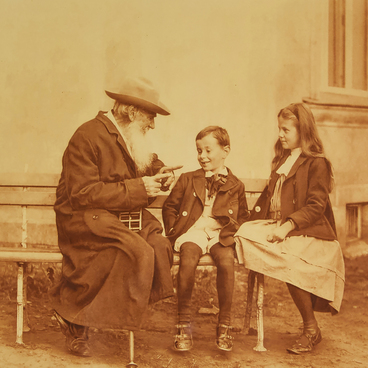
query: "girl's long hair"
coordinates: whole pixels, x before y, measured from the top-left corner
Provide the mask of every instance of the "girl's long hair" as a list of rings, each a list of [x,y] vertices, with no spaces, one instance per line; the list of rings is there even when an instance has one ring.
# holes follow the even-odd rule
[[[280,110],[278,116],[286,120],[292,120],[300,135],[300,138],[302,154],[307,157],[321,157],[325,158],[330,176],[329,191],[332,191],[334,182],[332,165],[325,155],[323,145],[318,133],[317,128],[313,114],[308,105],[303,103],[294,103]],[[279,139],[278,139],[274,148],[275,152],[275,156],[272,161],[272,170],[276,169],[282,158],[286,156],[290,153],[290,149],[284,149]]]

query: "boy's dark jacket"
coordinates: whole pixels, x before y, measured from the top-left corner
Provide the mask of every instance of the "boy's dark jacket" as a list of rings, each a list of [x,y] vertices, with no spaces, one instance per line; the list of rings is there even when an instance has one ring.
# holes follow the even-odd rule
[[[162,209],[163,219],[166,235],[173,244],[178,237],[188,231],[200,217],[203,213],[206,193],[205,184],[206,184],[205,173],[202,168],[192,172],[188,172],[181,175],[164,204]],[[219,237],[220,243],[225,246],[229,246],[235,243],[233,236],[241,224],[247,220],[249,216],[245,194],[244,184],[228,169],[228,175],[226,183],[222,186],[217,194],[213,205],[212,214],[219,221],[222,226]]]
[[[329,197],[329,185],[330,177],[326,159],[322,157],[316,158],[308,157],[301,155],[292,167],[282,186],[281,195],[281,224],[291,218],[297,226],[288,236],[297,236],[304,235],[326,240],[336,240],[336,230],[334,217],[331,204]],[[266,219],[270,217],[268,213],[270,207],[270,203],[278,177],[277,170],[285,161],[286,156],[279,164],[271,174],[269,183],[265,188],[254,207],[251,213],[250,220]]]

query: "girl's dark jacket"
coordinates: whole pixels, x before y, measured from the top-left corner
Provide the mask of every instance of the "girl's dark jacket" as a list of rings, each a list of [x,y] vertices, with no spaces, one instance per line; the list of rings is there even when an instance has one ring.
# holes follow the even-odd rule
[[[322,157],[314,158],[305,156],[301,154],[291,169],[283,184],[281,192],[281,224],[292,218],[297,227],[287,235],[294,236],[304,235],[326,240],[336,240],[336,230],[334,217],[331,204],[329,197],[329,187],[330,177],[327,160]],[[277,169],[285,162],[286,158],[285,156],[271,174],[269,183],[265,188],[255,205],[251,214],[250,220],[265,219],[270,218],[269,214],[270,202],[278,178]]]
[[[206,193],[205,184],[206,184],[205,173],[203,169],[199,169],[195,171],[182,174],[166,200],[163,206],[162,212],[164,225],[167,236],[173,244],[178,237],[189,230],[200,217],[203,213]],[[220,243],[225,246],[229,246],[235,243],[233,236],[241,224],[247,220],[249,216],[245,194],[244,184],[228,169],[228,175],[226,183],[222,186],[217,194],[213,205],[212,214],[219,221],[222,226],[219,237]]]

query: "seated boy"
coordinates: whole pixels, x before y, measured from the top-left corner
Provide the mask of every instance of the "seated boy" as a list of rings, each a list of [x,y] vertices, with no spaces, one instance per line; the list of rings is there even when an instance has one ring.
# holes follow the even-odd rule
[[[209,126],[197,134],[196,141],[198,160],[201,168],[195,171],[182,174],[163,205],[163,219],[166,235],[172,243],[176,251],[180,252],[180,264],[178,274],[178,315],[177,334],[174,341],[174,348],[179,351],[187,351],[193,346],[190,311],[191,307],[191,297],[195,279],[195,271],[200,258],[203,254],[210,253],[217,268],[217,288],[219,303],[219,311],[216,344],[219,349],[231,352],[233,344],[230,333],[231,327],[231,308],[234,285],[234,261],[235,245],[233,236],[239,227],[249,217],[246,200],[244,184],[234,176],[224,163],[230,151],[230,139],[226,130],[217,126]]]

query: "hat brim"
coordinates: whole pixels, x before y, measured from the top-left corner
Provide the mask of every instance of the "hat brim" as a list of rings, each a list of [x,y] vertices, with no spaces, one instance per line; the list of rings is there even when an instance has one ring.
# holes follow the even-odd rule
[[[111,98],[120,102],[124,104],[132,105],[141,107],[151,112],[152,112],[163,115],[170,115],[170,113],[168,109],[165,105],[160,102],[156,104],[134,96],[119,94],[110,92],[105,90],[106,94]]]

